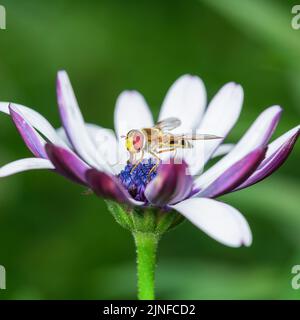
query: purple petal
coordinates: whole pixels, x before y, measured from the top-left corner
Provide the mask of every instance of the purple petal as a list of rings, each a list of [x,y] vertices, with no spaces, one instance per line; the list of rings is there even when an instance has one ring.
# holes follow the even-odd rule
[[[239,185],[252,174],[264,158],[266,151],[266,147],[261,147],[251,152],[240,160],[235,163],[215,180],[206,188],[200,192],[197,196],[202,197],[210,198],[214,198],[221,195],[229,192]]]
[[[298,127],[291,131],[292,135],[289,135],[288,139],[286,139],[269,153],[264,160],[253,174],[245,181],[234,190],[239,190],[245,188],[254,184],[264,179],[270,175],[280,167],[285,161],[288,157],[292,150],[299,136],[300,131]],[[270,146],[271,147],[273,143],[271,143]],[[281,136],[278,140],[281,139]],[[273,142],[276,143],[276,141]]]
[[[58,172],[64,176],[72,180],[81,184],[86,184],[85,173],[90,167],[84,162],[73,152],[58,146],[51,144],[47,143],[45,148],[49,158],[55,167]]]
[[[9,107],[10,114],[13,121],[17,129],[20,134],[26,145],[29,149],[36,157],[41,158],[48,158],[44,148],[44,141],[43,139],[36,131],[24,118],[21,114],[17,107],[13,106],[15,105],[10,104]]]
[[[116,177],[94,169],[91,169],[86,172],[86,180],[88,184],[95,193],[99,196],[109,199],[114,200],[121,203],[129,203],[130,196],[126,190],[119,181]]]
[[[250,153],[258,148],[265,147],[267,144],[279,121],[282,110],[279,106],[274,106],[268,108],[262,112],[243,136],[231,151],[219,161],[207,170],[197,178],[195,180],[195,186],[201,189],[205,188],[213,182],[216,178],[227,170],[238,161]]]
[[[145,195],[149,202],[158,206],[164,206],[168,204],[173,204],[183,200],[184,199],[189,196],[192,188],[193,180],[191,176],[187,171],[188,167],[186,163],[178,164],[174,163],[174,159],[171,159],[171,164],[160,164],[157,172],[157,176],[148,184],[145,190]]]

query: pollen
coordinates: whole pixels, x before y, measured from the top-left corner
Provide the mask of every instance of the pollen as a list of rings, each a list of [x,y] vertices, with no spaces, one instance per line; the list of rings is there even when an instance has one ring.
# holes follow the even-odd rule
[[[152,171],[149,176],[149,173],[156,163],[154,159],[146,159],[141,162],[135,169],[131,174],[132,167],[133,169],[134,164],[128,163],[118,176],[118,177],[123,185],[134,199],[140,201],[146,201],[144,193],[145,189],[147,185],[157,174],[156,170]]]

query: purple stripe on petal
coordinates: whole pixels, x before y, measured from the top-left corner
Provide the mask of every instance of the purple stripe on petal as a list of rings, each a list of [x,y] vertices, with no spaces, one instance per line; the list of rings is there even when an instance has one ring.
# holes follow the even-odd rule
[[[148,184],[145,190],[145,195],[149,202],[158,206],[164,206],[168,204],[174,204],[183,200],[189,196],[192,190],[193,180],[191,176],[187,171],[188,167],[186,163],[178,164],[174,163],[174,159],[171,159],[171,164],[160,164],[157,172],[157,176]]]
[[[236,191],[248,187],[264,179],[270,175],[280,167],[285,161],[288,157],[292,150],[299,136],[300,130],[299,130],[292,136],[275,151],[271,154],[264,160],[253,174],[245,181],[234,190]]]
[[[265,133],[263,142],[264,144],[268,143],[274,132],[280,120],[282,112],[282,109],[280,108],[276,115],[274,117],[269,125],[268,129]]]
[[[44,141],[42,138],[36,131],[24,118],[19,111],[18,108],[11,104],[9,106],[9,111],[12,119],[17,129],[20,134],[26,145],[29,149],[36,157],[41,158],[48,158],[44,148]]]
[[[114,200],[120,203],[129,203],[130,196],[126,190],[121,184],[120,182],[115,176],[104,173],[95,169],[91,169],[86,172],[86,179],[88,184],[95,193],[99,196],[109,199]]]
[[[251,152],[261,147],[265,147],[269,140],[279,121],[282,110],[279,106],[273,106],[263,111],[231,151],[219,161],[197,178],[195,180],[195,185],[200,189],[206,188],[209,185],[215,180],[217,176],[221,174],[227,170],[238,161],[244,157]]]
[[[263,159],[265,155],[267,147],[260,147],[250,153],[234,164],[222,174],[207,187],[198,194],[197,197],[214,198],[218,196],[222,195],[231,191],[237,186],[239,185],[249,177],[259,165]]]
[[[55,168],[59,173],[75,182],[86,185],[85,173],[90,167],[84,162],[73,152],[58,146],[52,145],[54,144],[47,143],[45,148],[48,155]]]

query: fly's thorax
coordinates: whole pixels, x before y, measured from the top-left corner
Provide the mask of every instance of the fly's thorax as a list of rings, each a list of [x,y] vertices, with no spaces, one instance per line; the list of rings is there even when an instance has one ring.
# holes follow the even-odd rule
[[[144,144],[145,149],[152,148],[158,145],[162,135],[161,130],[160,130],[156,128],[144,128],[140,131],[142,131],[145,137],[145,146]]]

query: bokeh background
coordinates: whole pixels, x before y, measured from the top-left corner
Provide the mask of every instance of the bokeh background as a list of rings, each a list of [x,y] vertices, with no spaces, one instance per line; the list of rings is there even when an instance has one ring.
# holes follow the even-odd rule
[[[56,127],[60,127],[55,92],[56,70],[67,69],[86,120],[113,129],[113,111],[116,98],[123,89],[136,89],[143,92],[156,117],[167,89],[177,77],[185,73],[197,74],[204,79],[210,99],[225,82],[234,81],[242,84],[245,91],[245,99],[242,116],[227,140],[235,143],[259,113],[268,106],[278,103],[284,107],[284,113],[275,134],[276,137],[299,123],[300,103],[300,30],[291,29],[291,9],[296,1],[230,0],[145,1],[121,0],[94,1],[54,0],[50,1],[26,0],[2,0],[7,12],[7,30],[0,32],[0,100],[16,102],[33,107],[47,117]],[[20,174],[0,180],[0,263],[7,269],[7,290],[0,290],[0,299],[135,299],[135,250],[131,235],[116,224],[106,208],[103,199],[82,195],[83,189],[50,172],[38,171]],[[215,242],[188,222],[163,237],[160,245],[157,272],[157,298],[180,299],[298,299],[300,292],[291,288],[291,266],[300,264],[299,147],[297,145],[287,163],[269,179],[249,189],[224,197],[223,200],[239,209],[247,218],[253,231],[254,241],[250,248],[232,249]],[[0,118],[0,165],[30,155],[9,119],[3,113]]]

